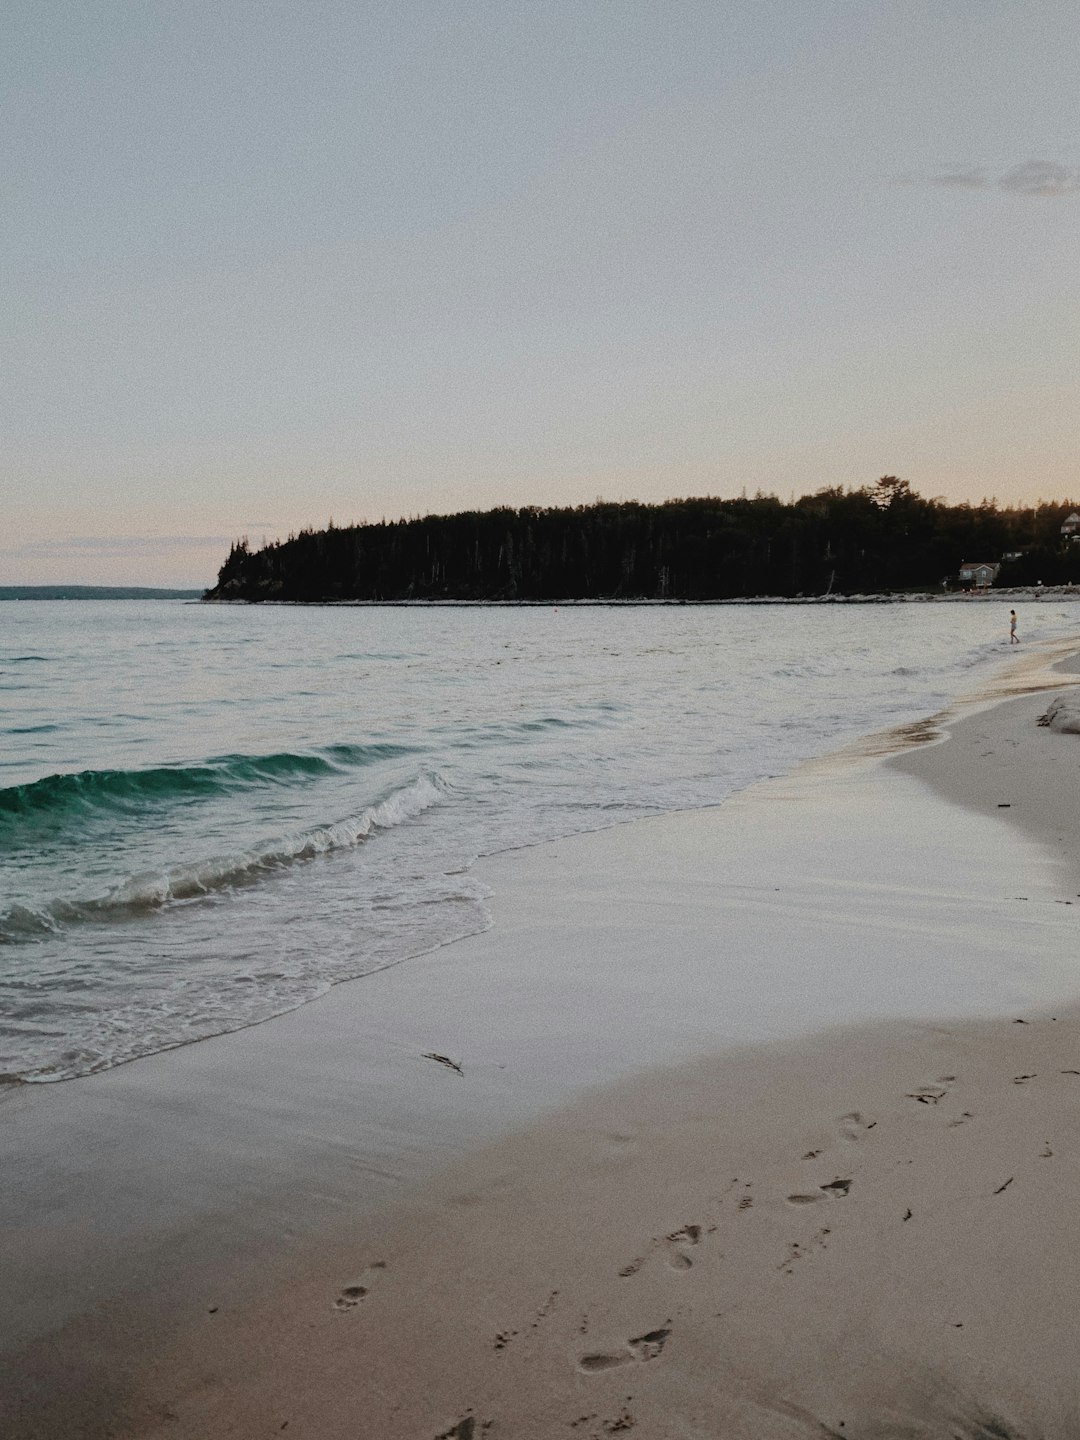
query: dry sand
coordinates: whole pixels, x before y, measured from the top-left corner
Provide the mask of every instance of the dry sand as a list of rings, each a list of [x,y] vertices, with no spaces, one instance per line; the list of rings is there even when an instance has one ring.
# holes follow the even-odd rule
[[[1076,1194],[1080,1178],[1080,1049],[1075,1018],[1060,1016],[973,1030],[934,1027],[839,1035],[815,1048],[713,1062],[626,1084],[471,1159],[401,1214],[358,1228],[285,1271],[233,1313],[211,1312],[167,1360],[154,1388],[168,1403],[156,1436],[271,1435],[283,1429],[306,1436],[582,1436],[701,1437],[1074,1435],[1080,1432],[1076,1363],[1080,1329]],[[190,1388],[168,1391],[178,1373]]]
[[[1029,694],[947,723],[952,737],[889,761],[835,758],[710,811],[631,826],[492,862],[496,927],[440,957],[263,1027],[70,1086],[6,1097],[5,1172],[14,1194],[0,1430],[5,1436],[307,1437],[311,1440],[536,1440],[558,1437],[1016,1437],[1080,1436],[1080,1211],[1080,984],[1079,739],[1038,726],[1046,697]],[[778,946],[806,959],[810,981],[800,989],[798,962],[782,971],[756,1046],[731,1049],[740,967],[768,964]],[[1063,683],[1031,660],[1012,682],[1020,691]],[[432,1034],[465,1075],[418,1055]],[[373,1016],[395,1014],[407,995],[413,1008],[389,1040]],[[923,1018],[829,1029],[828,1022],[909,1013]]]

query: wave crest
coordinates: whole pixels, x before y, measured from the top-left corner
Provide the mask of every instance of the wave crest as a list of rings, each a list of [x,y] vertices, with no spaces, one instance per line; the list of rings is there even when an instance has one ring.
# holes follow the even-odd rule
[[[163,871],[146,871],[128,878],[100,897],[85,900],[55,899],[38,908],[17,905],[0,915],[0,943],[18,943],[40,939],[78,924],[107,921],[165,909],[170,905],[256,883],[268,875],[330,853],[355,848],[378,830],[388,830],[411,820],[442,801],[450,789],[439,774],[423,774],[411,784],[393,792],[357,816],[281,838],[279,842],[262,849],[209,858]]]
[[[61,821],[73,815],[84,816],[87,812],[130,814],[152,806],[164,806],[178,801],[221,796],[247,789],[325,776],[413,753],[413,747],[390,744],[353,745],[341,744],[307,752],[284,752],[258,756],[231,753],[190,765],[165,765],[136,770],[109,769],[53,774],[25,784],[0,789],[0,834],[28,819]]]

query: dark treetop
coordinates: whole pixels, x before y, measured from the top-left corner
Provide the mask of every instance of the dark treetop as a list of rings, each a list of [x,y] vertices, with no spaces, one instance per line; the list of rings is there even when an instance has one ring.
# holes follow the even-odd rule
[[[252,551],[246,538],[234,544],[207,599],[322,601],[488,600],[525,602],[576,599],[714,600],[746,597],[873,593],[958,587],[958,567],[965,561],[1003,561],[996,584],[1069,583],[1080,577],[1080,551],[1059,533],[1073,502],[1040,504],[1036,509],[1000,509],[994,501],[953,506],[917,495],[906,482],[887,475],[871,487],[825,489],[787,504],[770,494],[731,500],[696,498],[653,504],[604,502],[563,509],[511,508],[310,530]]]

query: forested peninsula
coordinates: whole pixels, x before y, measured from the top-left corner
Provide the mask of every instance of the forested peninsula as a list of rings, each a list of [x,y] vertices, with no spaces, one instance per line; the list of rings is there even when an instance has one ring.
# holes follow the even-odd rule
[[[253,550],[245,537],[233,545],[206,600],[319,602],[441,600],[521,602],[575,600],[709,601],[741,598],[863,594],[962,588],[958,573],[963,562],[999,565],[995,585],[1068,584],[1080,579],[1080,547],[1064,529],[1076,502],[1047,502],[1031,508],[1002,508],[989,499],[976,506],[923,498],[902,479],[887,475],[870,487],[823,489],[788,503],[768,494],[733,499],[689,498],[654,504],[602,501],[572,508],[510,508],[311,529]]]

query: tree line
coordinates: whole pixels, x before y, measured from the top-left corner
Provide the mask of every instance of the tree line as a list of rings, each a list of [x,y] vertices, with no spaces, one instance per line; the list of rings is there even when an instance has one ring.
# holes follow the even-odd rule
[[[1080,580],[1080,548],[1061,536],[1061,522],[1076,506],[1070,501],[1040,503],[1036,508],[1000,507],[991,499],[974,506],[924,498],[897,476],[884,476],[871,487],[823,489],[788,503],[768,494],[733,499],[689,498],[658,503],[604,502],[565,508],[510,508],[313,529],[252,549],[246,537],[234,543],[207,599],[321,601],[646,599],[696,601],[775,596],[876,593],[957,587],[961,562],[1003,562],[996,585],[1057,584]]]

